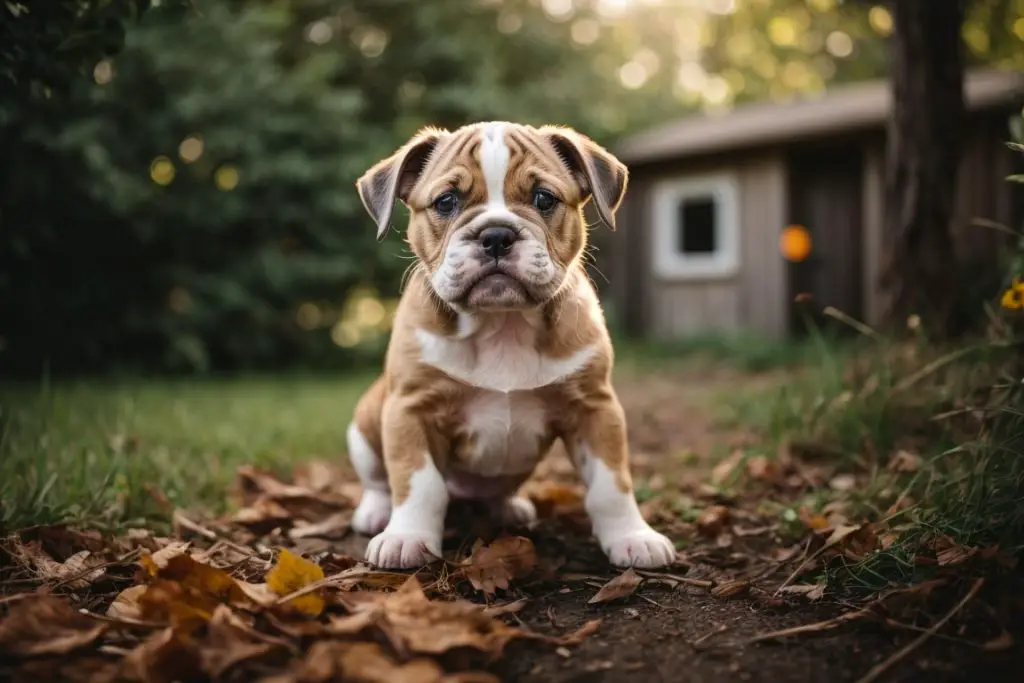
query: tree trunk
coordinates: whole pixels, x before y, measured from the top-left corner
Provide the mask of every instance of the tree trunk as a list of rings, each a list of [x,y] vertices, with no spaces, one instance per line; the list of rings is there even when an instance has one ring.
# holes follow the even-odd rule
[[[964,17],[964,0],[891,0],[894,27],[890,49],[891,86],[893,106],[888,125],[887,168],[885,221],[889,248],[883,268],[881,285],[887,297],[889,323],[902,327],[910,315],[917,314],[930,332],[943,336],[959,333],[960,321],[956,319],[957,261],[953,247],[952,224],[965,117],[963,86],[964,63],[960,33]]]

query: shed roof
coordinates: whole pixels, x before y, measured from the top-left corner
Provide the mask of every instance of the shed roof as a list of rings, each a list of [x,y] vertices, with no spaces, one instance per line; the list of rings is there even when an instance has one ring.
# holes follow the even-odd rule
[[[887,119],[892,99],[888,79],[836,86],[818,97],[785,103],[763,102],[742,105],[724,114],[691,115],[625,139],[616,147],[616,154],[627,164],[637,164],[795,141],[831,134],[882,126]],[[969,110],[977,110],[1008,103],[1024,93],[1024,74],[1017,72],[980,70],[968,72],[965,77],[965,98]]]

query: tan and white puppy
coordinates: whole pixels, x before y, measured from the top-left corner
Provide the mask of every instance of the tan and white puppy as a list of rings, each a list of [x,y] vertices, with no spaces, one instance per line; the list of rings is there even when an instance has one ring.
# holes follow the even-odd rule
[[[635,501],[628,461],[626,420],[610,381],[613,353],[602,311],[582,261],[587,235],[582,209],[591,198],[601,219],[610,226],[626,189],[627,168],[597,144],[569,129],[494,122],[467,126],[452,132],[427,129],[359,178],[357,191],[384,236],[397,198],[411,210],[407,237],[416,261],[398,307],[383,373],[362,398],[348,432],[349,455],[365,489],[353,519],[354,530],[372,536],[365,558],[373,565],[390,568],[416,568],[440,556],[446,509],[451,498],[489,499],[508,523],[530,525],[537,517],[531,502],[514,494],[557,440],[561,438],[588,488],[585,505],[600,544],[614,566],[656,567],[674,561],[673,543],[646,524]]]

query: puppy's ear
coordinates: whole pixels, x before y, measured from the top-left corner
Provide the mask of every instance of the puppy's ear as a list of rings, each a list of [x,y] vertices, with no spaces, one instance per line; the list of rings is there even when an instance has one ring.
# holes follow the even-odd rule
[[[391,156],[377,163],[367,171],[357,181],[357,189],[364,206],[378,226],[377,239],[382,240],[389,226],[396,198],[406,203],[410,193],[423,170],[433,151],[445,131],[434,129],[424,129]]]
[[[615,214],[624,196],[628,180],[628,169],[612,154],[590,139],[568,128],[552,127],[544,127],[540,131],[548,136],[569,170],[573,173],[586,195],[593,198],[599,217],[610,229],[615,230]]]

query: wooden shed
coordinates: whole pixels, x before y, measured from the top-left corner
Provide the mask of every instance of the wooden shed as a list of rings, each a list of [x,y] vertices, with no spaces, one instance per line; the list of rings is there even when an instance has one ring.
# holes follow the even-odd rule
[[[808,292],[820,306],[831,305],[862,321],[876,322],[883,307],[878,281],[884,244],[883,221],[886,122],[892,101],[887,81],[875,81],[833,88],[819,98],[793,102],[745,104],[725,114],[692,116],[625,139],[614,151],[630,168],[631,178],[616,232],[609,240],[602,265],[611,281],[606,292],[618,321],[630,333],[660,340],[713,332],[751,332],[767,338],[784,338],[796,329],[794,295]],[[1020,112],[1022,80],[1017,73],[980,71],[968,73],[964,84],[970,119],[960,178],[956,231],[959,253],[965,258],[996,248],[999,233],[974,226],[978,218],[1012,224],[1015,219],[1013,185],[1005,181],[1019,156],[1007,148],[1010,115]],[[812,251],[805,261],[793,263],[781,257],[779,242],[782,231],[789,225],[804,226],[811,235]]]

